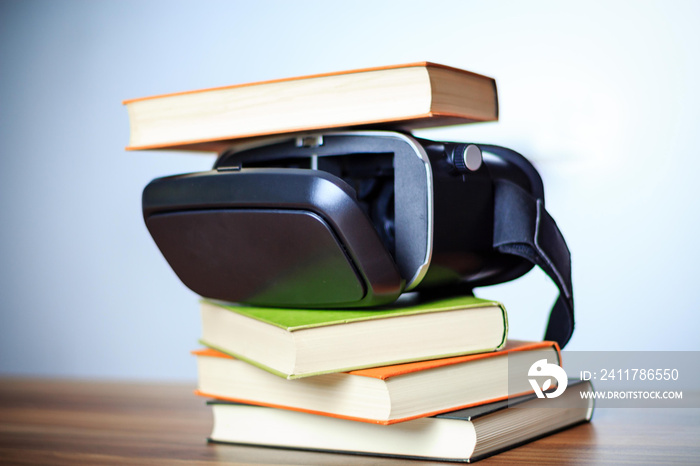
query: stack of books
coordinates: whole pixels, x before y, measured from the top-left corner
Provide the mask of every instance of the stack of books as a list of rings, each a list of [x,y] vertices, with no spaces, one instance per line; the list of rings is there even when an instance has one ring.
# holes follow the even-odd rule
[[[382,309],[342,310],[277,309],[208,300],[201,301],[203,349],[194,351],[198,366],[198,395],[207,398],[215,416],[209,441],[213,442],[344,453],[454,461],[474,461],[590,419],[593,399],[579,396],[580,391],[591,390],[588,383],[571,384],[561,397],[564,408],[556,409],[541,406],[527,375],[543,358],[561,364],[557,343],[509,341],[506,310],[501,303],[467,296],[421,302],[410,296]],[[429,63],[413,64],[258,83],[125,101],[130,115],[131,139],[128,149],[167,149],[218,151],[311,130],[379,126],[405,130],[421,127],[495,120],[498,115],[496,87],[492,78]]]
[[[198,395],[211,399],[215,424],[209,440],[214,442],[321,451],[455,461],[473,461],[590,419],[593,401],[578,394],[589,387],[569,387],[560,400],[566,408],[553,409],[539,405],[526,375],[537,360],[560,361],[559,348],[555,342],[506,341],[507,315],[502,304],[473,297],[461,297],[418,304],[402,304],[379,311],[292,310],[254,307],[209,301],[201,303],[203,350],[194,351],[198,365]]]

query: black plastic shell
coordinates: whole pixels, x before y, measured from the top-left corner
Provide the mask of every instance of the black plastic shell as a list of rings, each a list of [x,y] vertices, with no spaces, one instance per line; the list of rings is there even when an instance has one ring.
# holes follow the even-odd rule
[[[372,306],[394,301],[403,290],[404,283],[391,257],[355,200],[353,191],[341,180],[329,174],[315,170],[270,168],[272,169],[247,169],[229,172],[212,171],[155,179],[145,189],[143,195],[143,212],[146,223],[164,255],[180,278],[187,274],[181,269],[193,266],[172,256],[179,254],[177,246],[169,244],[178,239],[168,237],[168,245],[163,244],[164,238],[149,226],[150,220],[165,213],[184,212],[209,212],[213,215],[222,210],[282,210],[313,213],[325,222],[341,245],[352,267],[361,278],[365,292],[360,300],[348,302],[318,302],[311,293],[306,302],[289,303],[259,302],[245,289],[238,289],[236,276],[250,272],[239,268],[235,262],[230,264],[231,276],[211,275],[205,265],[199,266],[199,273],[206,275],[205,280],[226,282],[231,291],[224,296],[206,296],[211,298],[290,307],[337,307]],[[250,245],[227,243],[223,237],[219,248],[234,248],[240,256],[251,252]],[[284,231],[266,229],[255,232],[250,236],[261,238],[288,234]],[[195,292],[206,295],[201,288],[192,287]]]
[[[543,201],[544,194],[539,174],[527,160],[515,152],[496,146],[477,144],[484,153],[484,164],[475,172],[459,173],[449,156],[451,144],[420,139],[394,132],[352,132],[316,135],[307,140],[293,139],[221,155],[212,171],[155,179],[143,192],[143,215],[150,233],[177,275],[195,292],[210,298],[282,307],[365,307],[391,303],[408,287],[429,294],[467,293],[474,287],[503,282],[521,276],[532,268],[532,264],[514,256],[500,254],[493,249],[493,180],[507,179]],[[392,182],[393,209],[391,222],[378,225],[358,199],[358,193],[340,173],[331,174],[334,159],[345,157],[355,166],[362,157],[371,165],[376,158],[385,162],[388,155]],[[328,261],[308,275],[308,283],[299,284],[299,268],[293,268],[307,255],[313,255],[315,246]],[[297,246],[278,250],[279,260],[257,267],[256,256],[266,247],[287,241]],[[377,232],[388,226],[395,230],[390,242]],[[208,234],[214,230],[224,231],[224,223],[237,241],[232,244],[226,233]],[[296,294],[278,294],[273,289],[286,290],[293,286],[301,290]],[[208,264],[215,261],[231,263],[209,268]],[[247,233],[243,236],[236,234],[239,229]]]

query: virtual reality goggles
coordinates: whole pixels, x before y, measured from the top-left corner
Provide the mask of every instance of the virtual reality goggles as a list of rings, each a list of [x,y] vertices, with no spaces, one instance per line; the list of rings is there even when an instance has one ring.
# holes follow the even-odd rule
[[[428,141],[396,132],[375,131],[316,134],[276,141],[243,150],[222,153],[210,171],[159,178],[151,182],[143,192],[143,213],[147,228],[169,264],[185,285],[203,297],[265,306],[303,308],[361,308],[392,303],[404,292],[415,291],[429,297],[470,293],[474,287],[504,282],[521,276],[538,264],[556,283],[561,293],[553,308],[545,337],[565,345],[573,331],[573,300],[569,251],[557,225],[544,209],[544,192],[540,175],[526,159],[512,150],[492,145]]]

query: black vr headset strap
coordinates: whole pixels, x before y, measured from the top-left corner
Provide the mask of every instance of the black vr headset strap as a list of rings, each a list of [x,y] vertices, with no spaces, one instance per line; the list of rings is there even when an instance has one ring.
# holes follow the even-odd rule
[[[494,185],[495,206],[494,235],[493,247],[501,253],[519,256],[538,266],[557,284],[560,294],[552,309],[544,339],[556,341],[562,349],[570,339],[574,329],[574,311],[570,254],[565,241],[554,220],[544,208],[543,199],[535,197],[519,186],[507,180],[495,180]]]

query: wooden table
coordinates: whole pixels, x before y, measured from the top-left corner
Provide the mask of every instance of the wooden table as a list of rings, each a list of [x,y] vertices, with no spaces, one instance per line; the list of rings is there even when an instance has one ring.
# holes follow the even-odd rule
[[[153,464],[173,465],[184,464],[367,464],[386,465],[407,464],[400,460],[209,444],[205,440],[211,429],[211,414],[203,399],[193,395],[194,384],[189,385],[12,379],[0,379],[0,464],[88,464],[92,465]],[[479,462],[483,465],[496,464],[616,464],[625,463],[700,464],[700,409],[609,409],[596,411],[592,423],[581,425]],[[409,462],[410,465],[447,463]]]

